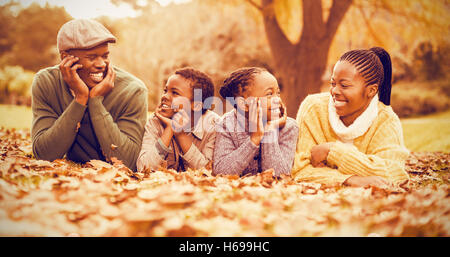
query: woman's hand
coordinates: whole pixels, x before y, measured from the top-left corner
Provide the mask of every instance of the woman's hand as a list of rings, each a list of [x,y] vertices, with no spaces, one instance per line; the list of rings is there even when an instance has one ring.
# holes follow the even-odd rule
[[[96,85],[90,90],[89,97],[92,98],[98,96],[105,96],[110,93],[114,86],[114,82],[116,75],[113,69],[111,64],[109,64],[108,67],[107,73],[105,77],[100,83]]]
[[[313,167],[323,167],[327,166],[327,157],[331,147],[333,143],[321,143],[323,144],[316,145],[312,147],[311,152],[311,163]]]
[[[382,178],[378,176],[370,176],[366,177],[358,176],[354,175],[356,176],[352,176],[345,180],[344,184],[345,186],[360,187],[375,186],[381,188],[385,188],[390,187],[393,185],[392,184],[383,178]]]

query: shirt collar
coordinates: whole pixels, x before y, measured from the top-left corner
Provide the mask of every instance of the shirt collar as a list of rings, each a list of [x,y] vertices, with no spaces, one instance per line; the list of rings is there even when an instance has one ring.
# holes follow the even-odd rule
[[[205,133],[211,131],[215,129],[215,115],[209,110],[207,110],[198,120],[192,132],[192,134],[200,140],[202,140]]]

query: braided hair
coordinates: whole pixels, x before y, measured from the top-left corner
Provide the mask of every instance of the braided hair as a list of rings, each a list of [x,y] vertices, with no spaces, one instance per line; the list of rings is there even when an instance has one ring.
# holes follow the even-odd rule
[[[343,54],[339,60],[342,61],[347,61],[355,66],[358,71],[364,79],[367,85],[378,84],[379,101],[383,102],[386,105],[390,105],[390,102],[392,74],[392,66],[389,53],[380,47],[374,47],[367,50],[365,49],[358,49],[349,51]]]
[[[220,95],[225,99],[228,97],[233,97],[240,96],[246,91],[253,81],[254,75],[259,74],[267,70],[263,68],[257,67],[244,67],[246,68],[241,68],[231,73],[224,81],[222,86],[219,91]]]

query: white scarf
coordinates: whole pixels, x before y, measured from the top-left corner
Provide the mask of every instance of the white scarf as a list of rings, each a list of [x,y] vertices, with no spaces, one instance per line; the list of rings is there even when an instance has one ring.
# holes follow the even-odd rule
[[[330,124],[332,128],[336,134],[342,142],[352,144],[354,139],[358,137],[363,135],[369,128],[372,124],[378,114],[378,93],[372,99],[370,103],[364,112],[358,117],[355,120],[349,127],[345,126],[336,112],[336,109],[334,105],[333,98],[330,94],[330,97],[328,107]]]

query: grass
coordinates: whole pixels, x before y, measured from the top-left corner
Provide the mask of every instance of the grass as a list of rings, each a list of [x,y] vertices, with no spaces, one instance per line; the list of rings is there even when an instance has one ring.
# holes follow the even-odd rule
[[[27,129],[31,129],[32,116],[32,112],[30,107],[23,106],[7,105],[0,105],[0,127],[2,126],[8,128]]]
[[[405,141],[405,143],[409,150],[414,151],[425,151],[434,152],[438,151],[445,152],[450,152],[450,110],[435,114],[414,118],[402,119],[402,123]]]
[[[402,119],[402,123],[406,147],[411,151],[422,152],[420,151],[435,152],[450,152],[450,110],[447,111],[419,117]],[[5,105],[0,105],[0,127],[24,129],[31,129],[32,113],[30,107]]]

